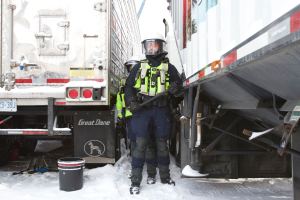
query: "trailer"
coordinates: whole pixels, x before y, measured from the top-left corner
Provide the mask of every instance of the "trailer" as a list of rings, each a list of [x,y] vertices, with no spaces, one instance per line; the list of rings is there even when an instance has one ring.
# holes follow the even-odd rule
[[[115,98],[119,85],[119,80],[126,74],[123,64],[129,58],[140,53],[139,45],[140,35],[134,1],[102,0],[32,0],[28,1],[0,0],[0,73],[1,77],[0,100],[0,164],[4,164],[8,159],[8,155],[17,141],[28,149],[34,150],[37,140],[60,139],[71,139],[70,156],[78,156],[84,158],[87,163],[115,163],[120,153],[119,146],[119,139],[115,129],[115,114],[114,110]]]
[[[184,83],[184,101],[181,107],[181,128],[172,139],[173,153],[182,169],[188,166],[200,176],[205,174],[209,177],[224,177],[229,178],[252,177],[293,177],[294,199],[300,199],[299,167],[300,163],[300,131],[298,127],[300,90],[299,86],[300,74],[299,64],[300,46],[300,6],[298,1],[289,0],[284,2],[273,0],[260,1],[256,0],[243,1],[233,0],[224,1],[212,0],[186,0],[182,1],[169,1],[175,38],[179,52],[169,49],[170,61],[174,55],[179,54],[182,61],[177,66],[182,65],[186,76]],[[174,35],[170,32],[169,37]]]

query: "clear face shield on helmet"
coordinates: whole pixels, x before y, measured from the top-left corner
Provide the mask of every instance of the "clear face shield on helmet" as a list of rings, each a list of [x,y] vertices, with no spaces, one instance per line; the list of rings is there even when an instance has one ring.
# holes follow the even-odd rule
[[[166,42],[162,40],[158,39],[147,39],[142,42],[143,52],[146,55],[155,56],[166,52]]]
[[[123,90],[126,83],[126,77],[125,77],[121,78],[121,80],[119,82],[119,91]]]
[[[130,72],[135,65],[139,63],[139,62],[135,60],[130,60],[132,61],[128,61],[124,64],[128,73],[130,73]]]

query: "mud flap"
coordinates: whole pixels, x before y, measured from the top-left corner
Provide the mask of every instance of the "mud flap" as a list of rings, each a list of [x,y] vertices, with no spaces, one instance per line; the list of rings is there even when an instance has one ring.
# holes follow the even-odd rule
[[[85,159],[86,163],[114,163],[116,159],[115,160],[116,139],[114,117],[114,111],[96,111],[92,112],[76,112],[74,116],[74,153],[76,157],[80,157]]]

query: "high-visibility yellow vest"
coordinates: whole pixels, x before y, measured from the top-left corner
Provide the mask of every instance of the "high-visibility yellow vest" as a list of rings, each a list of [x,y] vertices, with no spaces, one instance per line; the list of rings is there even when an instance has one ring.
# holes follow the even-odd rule
[[[157,94],[165,91],[168,90],[170,84],[169,81],[168,67],[168,63],[162,63],[158,66],[156,67],[152,67],[147,63],[149,62],[141,62],[141,66],[137,74],[134,87],[140,92],[138,93],[144,94],[150,96],[154,96]]]
[[[123,113],[125,114],[125,118],[132,116],[132,114],[126,107],[124,93],[121,89],[117,94],[117,98],[116,103],[117,114],[118,118],[123,118]]]

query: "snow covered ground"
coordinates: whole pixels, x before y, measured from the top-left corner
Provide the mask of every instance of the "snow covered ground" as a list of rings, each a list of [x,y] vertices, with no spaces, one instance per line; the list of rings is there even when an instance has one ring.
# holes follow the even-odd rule
[[[41,174],[35,174],[31,175],[27,174],[11,176],[11,172],[4,171],[0,172],[0,200],[8,199],[17,200],[77,200],[127,199],[146,199],[153,200],[157,199],[164,200],[179,199],[196,200],[217,199],[223,200],[230,199],[241,199],[246,200],[251,199],[255,200],[282,199],[292,199],[292,184],[291,179],[241,179],[235,180],[213,179],[184,179],[180,177],[180,169],[173,164],[171,166],[171,172],[172,176],[176,182],[176,186],[162,185],[159,181],[154,185],[147,185],[145,182],[145,175],[142,184],[141,194],[137,196],[133,196],[129,194],[129,189],[130,181],[127,177],[130,167],[129,159],[124,155],[115,166],[109,165],[93,169],[85,169],[84,174],[84,186],[82,190],[71,192],[59,191],[58,173],[52,172]]]
[[[114,166],[110,165],[93,169],[84,169],[84,184],[83,189],[71,192],[59,191],[59,181],[58,173],[54,172],[50,172],[42,174],[37,173],[33,174],[12,175],[12,171],[4,171],[5,169],[0,168],[0,200],[94,200],[104,200],[109,199],[114,200],[118,199],[169,200],[178,200],[182,199],[191,200],[218,200],[235,199],[252,200],[292,199],[292,183],[291,179],[233,179],[229,180],[223,179],[209,179],[205,178],[199,179],[193,179],[181,178],[180,168],[176,167],[173,160],[171,166],[171,177],[176,181],[176,186],[163,185],[159,181],[154,185],[146,185],[146,173],[141,186],[141,194],[136,196],[129,195],[130,180],[128,178],[130,167],[130,158],[126,156],[128,153],[125,149],[124,140],[121,145],[122,157]],[[51,141],[40,141],[37,146],[36,151],[41,152],[47,152],[59,147],[59,142]]]

